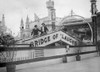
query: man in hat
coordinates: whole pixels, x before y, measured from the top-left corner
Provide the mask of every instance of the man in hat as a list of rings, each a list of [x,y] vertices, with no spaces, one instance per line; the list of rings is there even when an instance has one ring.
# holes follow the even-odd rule
[[[38,33],[42,31],[38,29],[37,25],[35,25],[31,33],[31,35],[38,36],[40,34]]]
[[[42,23],[41,32],[42,30],[41,34],[44,35],[42,34],[47,34],[48,29],[45,24],[46,23]]]

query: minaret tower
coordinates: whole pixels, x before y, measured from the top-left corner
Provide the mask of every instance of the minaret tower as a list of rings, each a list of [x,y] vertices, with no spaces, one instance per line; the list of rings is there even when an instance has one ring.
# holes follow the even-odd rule
[[[53,1],[50,0],[46,2],[48,10],[48,14],[49,20],[53,21],[52,22],[52,28],[54,31],[55,27],[55,22],[56,16],[54,6],[54,1]]]
[[[20,30],[23,31],[24,29],[24,24],[23,19],[21,19]]]
[[[50,20],[56,19],[55,18],[56,16],[54,6],[54,1],[53,1],[50,0],[46,2],[48,10],[48,16]]]
[[[29,29],[29,19],[28,14],[26,20],[26,25],[25,29]]]
[[[22,40],[23,38],[23,37],[24,25],[23,19],[21,19],[20,30],[20,36]]]
[[[6,32],[7,28],[5,25],[5,17],[3,13],[2,18],[2,22],[1,23],[2,27],[2,31],[5,32]]]
[[[5,18],[3,13],[2,18],[2,25],[5,26]]]

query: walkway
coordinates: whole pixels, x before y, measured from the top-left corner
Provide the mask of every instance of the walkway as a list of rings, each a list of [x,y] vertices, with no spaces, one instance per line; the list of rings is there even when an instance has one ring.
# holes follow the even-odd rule
[[[22,70],[18,70],[15,72],[100,72],[100,57],[97,57],[93,58],[80,61],[75,62],[65,63],[53,65],[49,66],[51,65],[47,66],[38,68],[30,68]]]

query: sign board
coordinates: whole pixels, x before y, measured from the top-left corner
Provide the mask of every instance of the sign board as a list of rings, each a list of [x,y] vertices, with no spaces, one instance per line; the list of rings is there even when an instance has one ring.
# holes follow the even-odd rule
[[[34,47],[45,46],[46,46],[53,43],[61,40],[62,41],[70,45],[75,45],[77,41],[77,40],[65,33],[61,31],[57,31],[59,32],[56,32],[42,36],[34,39],[29,40],[25,40],[24,42],[25,44],[29,44]]]
[[[61,35],[61,40],[70,45],[76,45],[77,40],[67,34],[63,32],[61,32],[60,37]]]

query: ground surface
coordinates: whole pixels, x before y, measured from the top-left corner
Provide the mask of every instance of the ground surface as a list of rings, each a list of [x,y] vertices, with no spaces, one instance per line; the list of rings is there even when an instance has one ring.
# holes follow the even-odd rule
[[[22,70],[18,70],[15,72],[100,72],[100,57],[97,57],[93,58],[80,61],[68,63],[65,63],[53,65],[43,67],[37,68],[30,68]]]
[[[16,70],[16,72],[100,72],[100,57],[95,57],[93,58],[80,61],[73,62],[67,63],[65,63],[53,65],[46,66],[37,68],[28,68],[20,70]],[[1,68],[3,69],[0,68],[0,72],[6,72],[5,69]]]

